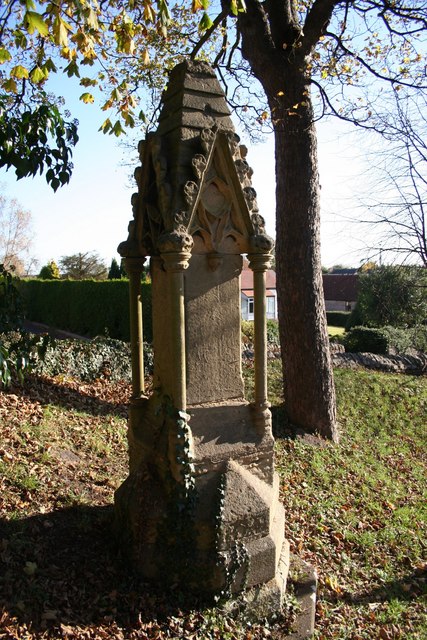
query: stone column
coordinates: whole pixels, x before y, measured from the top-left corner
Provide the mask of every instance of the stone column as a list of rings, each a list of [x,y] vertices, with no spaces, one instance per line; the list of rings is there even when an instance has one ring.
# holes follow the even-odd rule
[[[145,257],[127,257],[125,260],[125,268],[129,278],[129,295],[130,327],[131,349],[132,375],[132,399],[137,399],[143,397],[145,389],[144,384],[143,338],[143,324],[142,307],[141,284],[141,275],[144,267]]]
[[[267,379],[267,336],[266,313],[266,288],[265,273],[269,266],[271,257],[269,254],[248,254],[249,266],[253,272],[254,278],[254,350],[255,372],[255,406],[256,412],[264,412],[269,406],[268,400]]]
[[[171,366],[173,369],[173,400],[175,408],[181,411],[186,411],[186,365],[185,332],[184,287],[184,272],[188,265],[188,261],[191,256],[188,252],[183,251],[181,252],[165,253],[161,254],[165,269],[168,275],[169,282],[170,308],[171,316],[170,320],[171,324]]]

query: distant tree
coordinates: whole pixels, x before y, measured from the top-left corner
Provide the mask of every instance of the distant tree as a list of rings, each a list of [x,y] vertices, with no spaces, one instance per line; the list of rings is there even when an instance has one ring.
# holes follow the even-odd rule
[[[359,273],[364,273],[376,268],[378,266],[376,262],[372,261],[368,261],[366,262],[360,266],[359,271]]]
[[[107,278],[107,268],[97,253],[93,252],[85,252],[61,257],[60,262],[60,266],[63,277],[78,280],[88,279],[103,280]]]
[[[60,279],[60,272],[58,267],[55,261],[52,260],[42,267],[38,276],[38,278],[47,280],[54,279]]]
[[[122,264],[119,264],[115,258],[113,258],[110,267],[108,274],[108,279],[121,279],[121,278],[126,276],[126,272]]]
[[[27,270],[26,266],[31,262],[29,255],[32,242],[31,225],[31,213],[23,208],[16,199],[8,199],[5,195],[0,195],[0,262],[5,268],[13,271],[16,275],[21,276],[25,274]]]
[[[394,92],[395,106],[384,119],[384,127],[381,133],[383,140],[375,139],[374,151],[368,152],[369,174],[372,180],[367,183],[366,196],[362,196],[361,201],[365,213],[358,219],[375,231],[375,242],[369,248],[372,255],[381,257],[385,254],[399,257],[399,262],[409,261],[427,266],[427,95],[421,94],[409,97],[401,90]]]
[[[358,323],[371,327],[391,326],[404,328],[418,325],[426,321],[427,315],[427,271],[424,267],[412,266],[403,266],[389,265],[373,269],[359,275],[359,289],[358,300],[355,312],[358,318]]]

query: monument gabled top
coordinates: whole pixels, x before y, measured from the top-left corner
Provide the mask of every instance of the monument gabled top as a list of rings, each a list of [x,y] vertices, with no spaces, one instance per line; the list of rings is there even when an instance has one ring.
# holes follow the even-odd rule
[[[163,104],[157,131],[149,134],[139,146],[141,165],[135,172],[139,192],[132,197],[134,219],[129,226],[129,238],[117,248],[123,257],[136,257],[182,250],[198,253],[220,253],[233,254],[255,252],[270,253],[274,242],[265,234],[264,221],[258,212],[255,192],[251,184],[252,171],[246,161],[246,148],[239,145],[239,138],[235,132],[224,94],[212,68],[204,62],[185,61],[172,70],[167,88],[162,99]]]

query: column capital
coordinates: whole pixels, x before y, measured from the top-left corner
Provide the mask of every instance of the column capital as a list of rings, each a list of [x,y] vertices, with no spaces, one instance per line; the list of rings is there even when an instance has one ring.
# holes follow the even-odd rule
[[[271,264],[272,256],[270,253],[249,253],[248,256],[249,264],[249,268],[255,272],[260,271],[265,271],[269,268]]]
[[[180,251],[182,252],[172,252],[162,253],[160,257],[162,258],[164,267],[166,271],[175,272],[179,272],[183,271],[187,269],[189,265],[189,260],[191,257],[191,252]]]
[[[129,276],[132,273],[137,274],[141,274],[144,268],[146,256],[139,256],[137,257],[125,257],[124,260],[125,268]]]

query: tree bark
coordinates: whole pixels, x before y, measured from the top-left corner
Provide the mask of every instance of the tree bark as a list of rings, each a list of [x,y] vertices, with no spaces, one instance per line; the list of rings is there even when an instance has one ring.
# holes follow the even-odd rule
[[[269,103],[275,137],[276,194],[276,261],[279,322],[284,376],[285,408],[290,423],[299,428],[338,441],[334,382],[329,347],[321,270],[320,241],[320,192],[318,171],[317,144],[310,93],[310,84],[306,69],[306,53],[297,48],[299,35],[294,23],[290,24],[282,39],[275,33],[273,38],[269,29],[267,17],[261,5],[248,1],[248,12],[239,19],[242,37],[242,52],[264,89]]]

